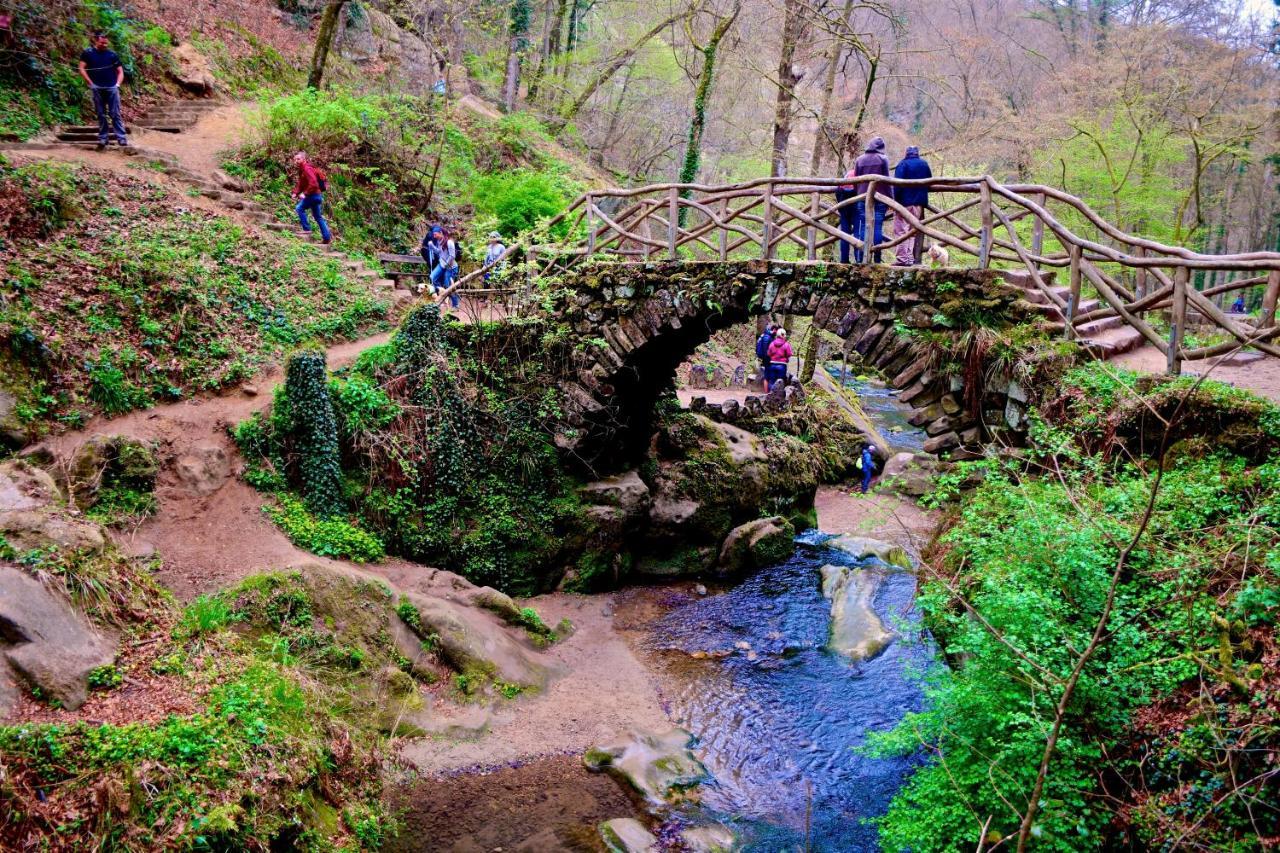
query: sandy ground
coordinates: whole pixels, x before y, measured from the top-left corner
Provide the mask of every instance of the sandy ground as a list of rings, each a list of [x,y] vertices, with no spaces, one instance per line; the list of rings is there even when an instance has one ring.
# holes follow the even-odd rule
[[[1229,357],[1225,356],[1217,359],[1183,363],[1183,375],[1204,375],[1207,371],[1209,378],[1251,391],[1276,403],[1280,403],[1280,359],[1265,357],[1245,366],[1218,363]],[[1145,373],[1164,373],[1166,369],[1166,356],[1152,346],[1148,345],[1109,360],[1111,364]]]
[[[622,817],[642,817],[633,801],[610,776],[586,772],[578,758],[566,756],[441,780],[431,780],[402,789],[392,799],[392,808],[404,809],[404,830],[383,848],[391,853],[408,853],[412,851],[439,851],[443,853],[487,853],[492,850],[516,853],[557,853],[561,851],[592,851],[603,850],[596,825],[605,820]]]
[[[481,765],[500,764],[550,756],[581,753],[592,746],[608,742],[633,729],[663,730],[671,725],[658,700],[657,685],[613,624],[614,594],[585,596],[551,593],[528,601],[550,625],[566,617],[575,625],[574,635],[548,649],[547,656],[558,672],[544,693],[498,706],[492,714],[487,731],[475,741],[430,740],[422,739],[406,743],[400,753],[423,772],[443,772]]]
[[[819,530],[835,534],[848,533],[895,543],[901,546],[918,559],[931,538],[939,520],[939,513],[922,509],[912,500],[889,494],[876,494],[874,490],[866,495],[835,486],[820,486],[815,499]]]

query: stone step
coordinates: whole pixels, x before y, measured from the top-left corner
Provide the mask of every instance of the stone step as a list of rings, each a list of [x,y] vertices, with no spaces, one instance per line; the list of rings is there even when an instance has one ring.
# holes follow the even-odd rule
[[[387,290],[394,290],[396,286],[393,279],[379,278],[373,281],[373,286],[378,289]]]
[[[1126,324],[1123,318],[1116,316],[1112,316],[1088,322],[1076,327],[1077,337],[1088,338],[1094,337],[1104,332],[1120,328]]]
[[[126,132],[134,132],[140,130],[146,130],[171,133],[179,133],[184,129],[192,125],[176,122],[171,123],[165,122],[150,123],[146,122],[134,122],[126,125]],[[59,128],[59,133],[70,134],[88,134],[96,136],[98,130],[96,125],[69,125]]]
[[[1081,346],[1098,358],[1106,360],[1131,351],[1141,346],[1145,339],[1139,331],[1126,325],[1122,328],[1109,330],[1080,340]]]
[[[45,142],[6,142],[0,144],[0,151],[37,151],[52,150],[58,147],[56,144]]]

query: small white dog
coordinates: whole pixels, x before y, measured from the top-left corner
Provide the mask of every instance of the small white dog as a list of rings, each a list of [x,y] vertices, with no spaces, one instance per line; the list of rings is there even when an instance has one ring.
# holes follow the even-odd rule
[[[946,249],[940,243],[932,243],[927,250],[927,255],[933,267],[946,267],[949,262],[949,254]]]

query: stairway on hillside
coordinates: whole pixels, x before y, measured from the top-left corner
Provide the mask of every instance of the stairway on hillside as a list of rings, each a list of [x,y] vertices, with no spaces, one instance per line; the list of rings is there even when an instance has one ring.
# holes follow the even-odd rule
[[[133,149],[134,153],[142,159],[156,165],[166,174],[188,185],[202,196],[216,202],[232,211],[238,211],[260,227],[306,239],[308,235],[297,226],[280,222],[260,203],[244,194],[247,187],[237,179],[219,172],[212,175],[206,175],[182,166],[176,156],[165,152]],[[395,299],[407,299],[412,295],[407,291],[396,291],[396,283],[383,275],[381,269],[371,268],[362,260],[350,257],[334,246],[318,246],[323,254],[340,262],[345,272],[353,277],[364,281],[377,291],[394,291]]]
[[[1075,328],[1075,336],[1079,344],[1098,359],[1106,360],[1131,351],[1142,345],[1145,340],[1140,332],[1127,324],[1121,317],[1113,316],[1085,323]],[[1006,271],[1002,273],[1007,282],[1019,288],[1029,308],[1045,317],[1051,329],[1060,333],[1065,327],[1066,319],[1060,308],[1043,292],[1038,288],[1028,273],[1019,271]],[[1070,295],[1070,288],[1053,284],[1057,271],[1041,271],[1040,275],[1053,293],[1065,302]],[[1076,314],[1086,313],[1102,306],[1098,299],[1082,299]]]
[[[138,121],[126,123],[126,131],[130,134],[140,131],[164,132],[177,134],[193,126],[203,115],[222,106],[220,102],[213,100],[175,100],[152,106]],[[97,124],[61,126],[54,136],[61,143],[79,146],[96,146],[98,139]]]

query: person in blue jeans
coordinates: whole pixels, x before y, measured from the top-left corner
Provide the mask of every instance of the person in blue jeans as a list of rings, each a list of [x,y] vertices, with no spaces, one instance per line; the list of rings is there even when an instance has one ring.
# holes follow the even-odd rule
[[[98,150],[104,149],[108,140],[108,122],[120,148],[128,147],[126,132],[121,115],[120,94],[119,88],[125,77],[124,68],[117,54],[109,49],[109,40],[103,32],[94,32],[92,46],[81,53],[78,72],[90,86],[98,123]]]
[[[869,444],[864,444],[861,452],[860,461],[860,465],[862,473],[861,490],[864,494],[868,492],[874,472],[875,465],[872,446]]]
[[[871,139],[862,155],[857,158],[853,168],[846,173],[845,178],[849,182],[836,188],[835,195],[837,203],[843,203],[865,194],[869,181],[857,181],[853,179],[869,175],[889,176],[889,161],[884,153],[885,145],[883,138],[876,136]],[[867,244],[865,200],[859,200],[838,209],[840,231],[862,242],[863,246],[853,248],[854,263],[863,264]],[[872,245],[878,245],[884,241],[883,227],[888,205],[879,200],[888,194],[877,190],[873,214],[874,220]],[[840,263],[849,263],[850,243],[842,240],[840,244]],[[873,254],[874,263],[881,263],[882,251],[877,249]]]
[[[309,233],[311,228],[308,218],[308,211],[313,216],[321,235],[323,244],[328,245],[332,242],[332,235],[322,213],[323,194],[326,184],[326,175],[322,170],[312,164],[304,152],[299,151],[293,156],[294,163],[298,170],[298,180],[292,196],[297,202],[295,209],[303,231]]]
[[[445,290],[451,286],[458,272],[457,249],[455,242],[444,228],[440,228],[433,233],[434,248],[433,257],[435,264],[431,271],[430,278],[433,291],[438,292]],[[460,299],[456,292],[450,294],[450,302],[452,307],[456,309],[460,304]]]

